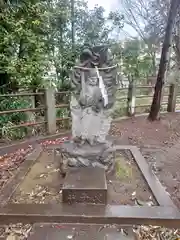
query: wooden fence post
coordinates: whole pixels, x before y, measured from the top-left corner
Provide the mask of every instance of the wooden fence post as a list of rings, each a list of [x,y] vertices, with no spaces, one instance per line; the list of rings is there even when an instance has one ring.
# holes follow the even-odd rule
[[[127,105],[127,115],[129,116],[133,116],[135,113],[135,102],[136,98],[135,87],[134,79],[132,77],[129,82],[128,94]]]
[[[55,90],[54,88],[50,88],[45,90],[46,107],[46,116],[47,126],[47,130],[49,134],[55,134],[56,132],[56,111],[55,104],[56,106],[55,99]]]
[[[169,94],[168,101],[167,112],[175,112],[176,104],[176,98],[177,96],[178,88],[177,84],[171,84],[169,88]]]

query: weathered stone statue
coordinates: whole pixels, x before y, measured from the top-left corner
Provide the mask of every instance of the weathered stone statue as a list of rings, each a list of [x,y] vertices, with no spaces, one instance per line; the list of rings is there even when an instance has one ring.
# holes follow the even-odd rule
[[[72,86],[74,90],[71,99],[72,130],[72,142],[64,143],[59,150],[62,155],[62,160],[72,167],[91,166],[96,166],[103,167],[108,171],[112,170],[114,163],[114,159],[112,145],[106,138],[110,129],[111,121],[111,113],[114,102],[116,89],[116,65],[113,66],[111,54],[106,46],[99,46],[91,49],[89,48],[83,51],[80,57],[80,62],[73,69],[71,78],[72,82]]]

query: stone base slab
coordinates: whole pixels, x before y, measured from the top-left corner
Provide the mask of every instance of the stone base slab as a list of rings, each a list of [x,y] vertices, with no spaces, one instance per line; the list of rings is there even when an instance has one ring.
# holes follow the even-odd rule
[[[135,237],[130,227],[125,227],[123,228],[127,234],[128,235],[123,235],[121,231],[122,227],[123,226],[107,225],[101,225],[95,224],[97,225],[69,224],[61,224],[63,223],[49,224],[41,223],[39,224],[35,224],[33,227],[32,232],[29,237],[28,240],[43,240],[47,239],[50,240],[65,240],[69,239],[76,240],[135,240]]]

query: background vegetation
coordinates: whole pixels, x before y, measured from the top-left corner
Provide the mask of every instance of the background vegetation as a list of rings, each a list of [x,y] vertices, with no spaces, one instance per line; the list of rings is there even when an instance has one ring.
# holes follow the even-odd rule
[[[37,92],[41,89],[52,85],[60,90],[69,90],[69,73],[82,48],[86,44],[94,45],[103,44],[109,44],[110,48],[119,67],[119,79],[120,87],[123,83],[123,79],[128,79],[128,76],[133,76],[134,81],[138,82],[142,79],[144,84],[149,84],[149,77],[156,76],[160,55],[160,50],[163,39],[169,8],[169,0],[120,0],[118,6],[120,10],[110,12],[108,16],[105,15],[105,10],[100,6],[96,6],[90,11],[85,0],[9,0],[0,0],[0,94],[13,93],[21,91],[28,91]],[[173,35],[173,47],[167,75],[169,80],[174,81],[178,81],[179,71],[180,55],[179,40],[180,34],[179,13],[175,25]],[[11,109],[30,107],[29,99],[23,100],[20,98],[5,98],[1,97],[0,111]],[[17,113],[4,116],[0,115],[0,128],[25,121],[28,115],[21,113]],[[136,37],[132,36],[128,33],[127,37],[123,38],[127,25],[131,27],[136,33]],[[64,110],[58,110],[58,117],[64,114]],[[35,105],[38,106],[40,99],[36,97]],[[18,138],[25,133],[18,134]]]

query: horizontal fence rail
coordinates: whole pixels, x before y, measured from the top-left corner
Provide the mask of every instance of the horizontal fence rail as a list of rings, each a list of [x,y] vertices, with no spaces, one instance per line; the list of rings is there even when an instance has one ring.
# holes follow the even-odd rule
[[[48,122],[46,121],[42,121],[40,122],[32,122],[28,123],[27,121],[27,123],[23,123],[21,124],[8,127],[6,128],[10,129],[13,129],[23,127],[27,127],[40,125],[45,124]],[[2,131],[2,128],[1,129]]]
[[[40,107],[42,108],[33,108],[19,109],[10,110],[4,111],[0,111],[0,115],[9,114],[15,113],[26,112],[34,112],[42,110],[43,110],[47,109],[44,107]]]
[[[24,127],[33,127],[41,125],[44,125],[46,133],[55,134],[59,125],[62,129],[62,122],[68,123],[68,127],[70,127],[71,120],[70,113],[70,99],[71,91],[56,91],[52,88],[48,88],[50,89],[45,89],[41,92],[33,93],[31,92],[27,93],[7,94],[0,95],[0,98],[14,98],[20,97],[32,99],[35,101],[35,98],[39,96],[44,100],[42,106],[35,107],[33,103],[31,108],[9,109],[4,110],[6,111],[0,111],[0,117],[10,114],[15,114],[22,113],[31,115],[35,113],[40,114],[44,117],[43,121],[40,117],[37,121],[37,119],[33,119],[33,121],[23,122],[19,124],[5,127],[7,129],[14,129]],[[152,101],[154,89],[154,85],[135,85],[134,83],[130,83],[128,87],[120,88],[117,89],[115,108],[115,118],[126,116],[134,116],[135,114],[139,114],[138,110],[143,114],[149,111]],[[169,85],[164,85],[164,92],[161,104],[162,112],[166,111],[170,112],[174,112],[179,103],[180,106],[180,99],[180,95],[178,91],[179,86],[175,84]],[[61,103],[57,103],[57,99],[60,99]],[[0,127],[1,131],[4,129]],[[66,101],[63,99],[66,98]]]
[[[38,92],[40,93],[24,93],[10,94],[0,94],[0,97],[20,97],[29,96],[33,96],[44,95],[44,93],[42,92]]]

